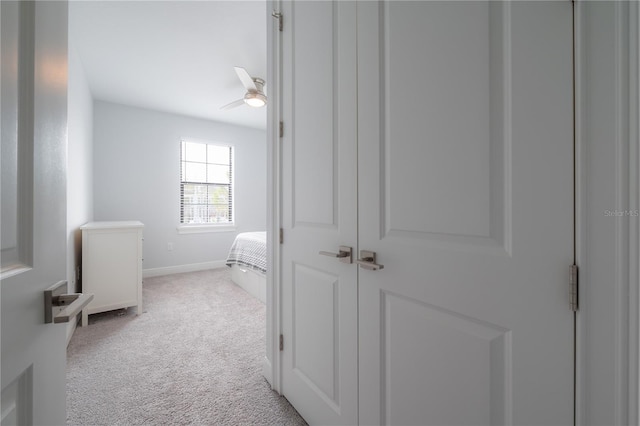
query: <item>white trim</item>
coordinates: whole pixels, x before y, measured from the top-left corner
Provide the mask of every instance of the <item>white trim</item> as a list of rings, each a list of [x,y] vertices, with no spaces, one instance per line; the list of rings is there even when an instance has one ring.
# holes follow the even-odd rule
[[[616,315],[614,331],[615,345],[614,373],[615,377],[614,398],[615,415],[614,420],[615,424],[622,425],[628,424],[629,402],[629,377],[630,371],[629,348],[629,302],[630,296],[629,265],[630,221],[625,218],[620,218],[616,220],[615,235],[615,271],[614,280],[615,310]],[[629,3],[625,2],[616,2],[614,6],[615,34],[614,50],[615,54],[615,159],[616,166],[615,185],[615,209],[622,211],[629,211],[629,150],[630,146],[629,133],[629,78],[628,74],[629,45],[627,20]]]
[[[629,78],[628,85],[629,92],[628,108],[629,114],[628,118],[629,158],[628,208],[632,211],[640,211],[640,27],[640,8],[637,2],[630,2],[628,13],[628,45],[629,63],[628,74]],[[629,243],[628,247],[629,261],[628,277],[629,281],[629,321],[628,336],[629,348],[628,357],[629,361],[628,406],[627,416],[628,424],[640,424],[640,418],[640,290],[640,219],[636,216],[629,216]]]
[[[237,145],[235,142],[231,142],[200,138],[190,137],[181,137],[180,140],[185,142],[189,142],[203,144],[214,145],[226,147],[236,147]]]
[[[576,162],[576,257],[579,266],[583,266],[580,277],[580,310],[577,316],[577,355],[576,424],[593,424],[588,408],[588,390],[599,385],[590,381],[595,369],[607,362],[613,367],[613,393],[604,401],[595,401],[601,406],[612,407],[610,422],[617,425],[638,424],[640,369],[638,357],[640,350],[640,290],[638,281],[640,276],[640,229],[638,216],[628,215],[616,219],[614,251],[611,255],[614,304],[611,308],[614,343],[610,358],[605,360],[595,352],[594,343],[600,340],[602,332],[588,329],[587,319],[591,311],[604,308],[601,301],[588,296],[592,292],[588,272],[594,267],[586,264],[588,257],[587,239],[595,231],[588,221],[586,198],[590,196],[597,200],[602,189],[588,187],[587,152],[587,138],[586,103],[590,94],[590,84],[587,80],[587,53],[593,53],[587,44],[588,36],[584,20],[588,14],[589,2],[576,2]],[[612,64],[615,95],[614,114],[615,169],[610,172],[614,178],[615,196],[614,209],[620,211],[638,211],[640,196],[640,144],[638,140],[640,132],[639,104],[640,98],[639,56],[640,42],[638,29],[640,12],[637,2],[612,2],[613,13],[614,59]],[[610,330],[610,324],[601,324],[606,330]],[[591,102],[596,103],[597,99],[591,98]],[[590,300],[595,306],[588,306]]]
[[[263,359],[263,364],[262,371],[263,375],[265,378],[270,384],[273,383],[273,371],[271,363],[267,357],[265,356]]]
[[[267,108],[267,255],[267,303],[266,358],[263,368],[264,375],[274,391],[281,393],[281,358],[279,348],[279,336],[282,330],[281,321],[281,306],[280,254],[279,231],[281,224],[281,214],[280,209],[281,201],[279,124],[282,116],[281,101],[281,33],[278,28],[277,21],[271,14],[275,11],[281,11],[281,0],[267,0],[266,14],[267,24],[267,83],[270,93]],[[286,26],[287,17],[283,17]]]
[[[575,87],[575,198],[575,261],[583,273],[579,274],[580,287],[584,289],[588,288],[588,276],[586,272],[587,253],[586,249],[587,233],[587,196],[586,143],[585,128],[586,124],[584,103],[586,91],[586,57],[584,48],[585,32],[584,17],[585,11],[583,2],[574,2],[574,17]],[[577,341],[575,359],[576,385],[575,401],[576,407],[574,425],[586,424],[586,380],[587,374],[585,357],[587,352],[586,339],[586,314],[588,310],[586,303],[587,299],[584,291],[579,294],[579,309],[576,315],[576,328],[575,337]]]
[[[212,261],[199,263],[180,265],[165,267],[147,269],[143,270],[143,278],[145,278],[190,272],[222,268],[226,266],[226,260],[218,260],[216,261]]]
[[[184,163],[190,162],[183,158],[183,147],[186,151],[185,143],[191,143],[224,148],[228,148],[231,156],[229,167],[231,171],[230,181],[228,186],[229,194],[228,206],[231,207],[231,215],[230,222],[224,223],[204,223],[200,224],[180,223],[177,229],[179,234],[217,232],[229,232],[235,230],[235,225],[236,209],[234,205],[236,171],[235,160],[235,145],[226,143],[209,141],[201,139],[189,138],[182,137],[180,141],[179,159],[180,167],[180,189],[185,184],[190,184],[194,182],[187,181],[182,169]],[[179,214],[182,221],[184,202],[182,188],[179,199]],[[210,228],[211,226],[220,228],[216,230]],[[207,158],[205,162],[208,168],[209,163]],[[211,182],[206,185],[217,185]]]
[[[184,224],[177,227],[178,234],[191,234],[202,233],[225,232],[235,232],[237,228],[232,224],[226,224],[222,225],[216,224],[212,224],[192,225]]]

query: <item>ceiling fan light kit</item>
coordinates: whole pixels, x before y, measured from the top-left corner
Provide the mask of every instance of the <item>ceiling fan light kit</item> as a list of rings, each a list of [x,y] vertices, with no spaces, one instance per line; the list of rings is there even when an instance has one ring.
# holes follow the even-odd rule
[[[263,107],[266,103],[266,98],[263,94],[259,93],[254,93],[248,92],[244,97],[244,102],[248,105],[252,107]]]
[[[256,108],[266,106],[267,98],[264,93],[264,80],[256,77],[251,77],[245,69],[241,67],[234,67],[237,74],[240,80],[247,91],[243,98],[243,99],[238,100],[224,106],[220,109],[230,109],[244,104]]]

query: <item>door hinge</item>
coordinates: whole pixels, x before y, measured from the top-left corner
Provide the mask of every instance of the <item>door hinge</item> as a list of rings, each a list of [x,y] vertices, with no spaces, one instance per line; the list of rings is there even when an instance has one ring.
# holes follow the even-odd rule
[[[284,135],[284,126],[283,121],[280,121],[279,124],[279,136],[281,139]]]
[[[273,10],[272,15],[273,17],[277,19],[278,19],[279,23],[278,22],[279,31],[282,32],[283,30],[283,17],[282,13],[274,11]]]
[[[279,350],[282,351],[283,351],[284,347],[284,341],[283,336],[284,335],[280,334],[279,339]]]
[[[573,312],[578,311],[579,306],[578,302],[579,292],[578,266],[574,264],[570,266],[570,307]]]
[[[283,228],[280,228],[279,233],[279,243],[282,244],[283,244],[284,237],[283,236]]]

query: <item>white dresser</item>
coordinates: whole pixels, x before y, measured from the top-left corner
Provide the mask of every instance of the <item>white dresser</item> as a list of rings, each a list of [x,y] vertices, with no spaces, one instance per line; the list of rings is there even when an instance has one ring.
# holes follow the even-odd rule
[[[138,315],[142,313],[142,284],[143,224],[138,221],[116,221],[112,222],[92,222],[81,226],[82,234],[82,292],[94,295],[94,299],[82,313],[82,326],[87,325],[89,314],[135,306]]]

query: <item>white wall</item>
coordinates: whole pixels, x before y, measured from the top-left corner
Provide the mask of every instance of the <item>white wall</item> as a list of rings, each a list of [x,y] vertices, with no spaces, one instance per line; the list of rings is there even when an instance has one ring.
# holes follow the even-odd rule
[[[149,270],[224,260],[237,232],[266,230],[266,136],[265,131],[104,102],[96,100],[94,107],[94,206],[95,220],[141,220],[144,224],[144,269]],[[236,231],[194,234],[178,234],[179,214],[179,152],[181,138],[191,138],[231,144],[235,147],[234,200]],[[173,251],[168,250],[167,243],[173,243]]]
[[[70,41],[68,72],[68,134],[67,157],[67,277],[70,291],[81,291],[76,281],[76,266],[81,265],[81,233],[79,227],[83,224],[93,219],[93,174],[92,170],[93,158],[93,100],[80,59]]]

